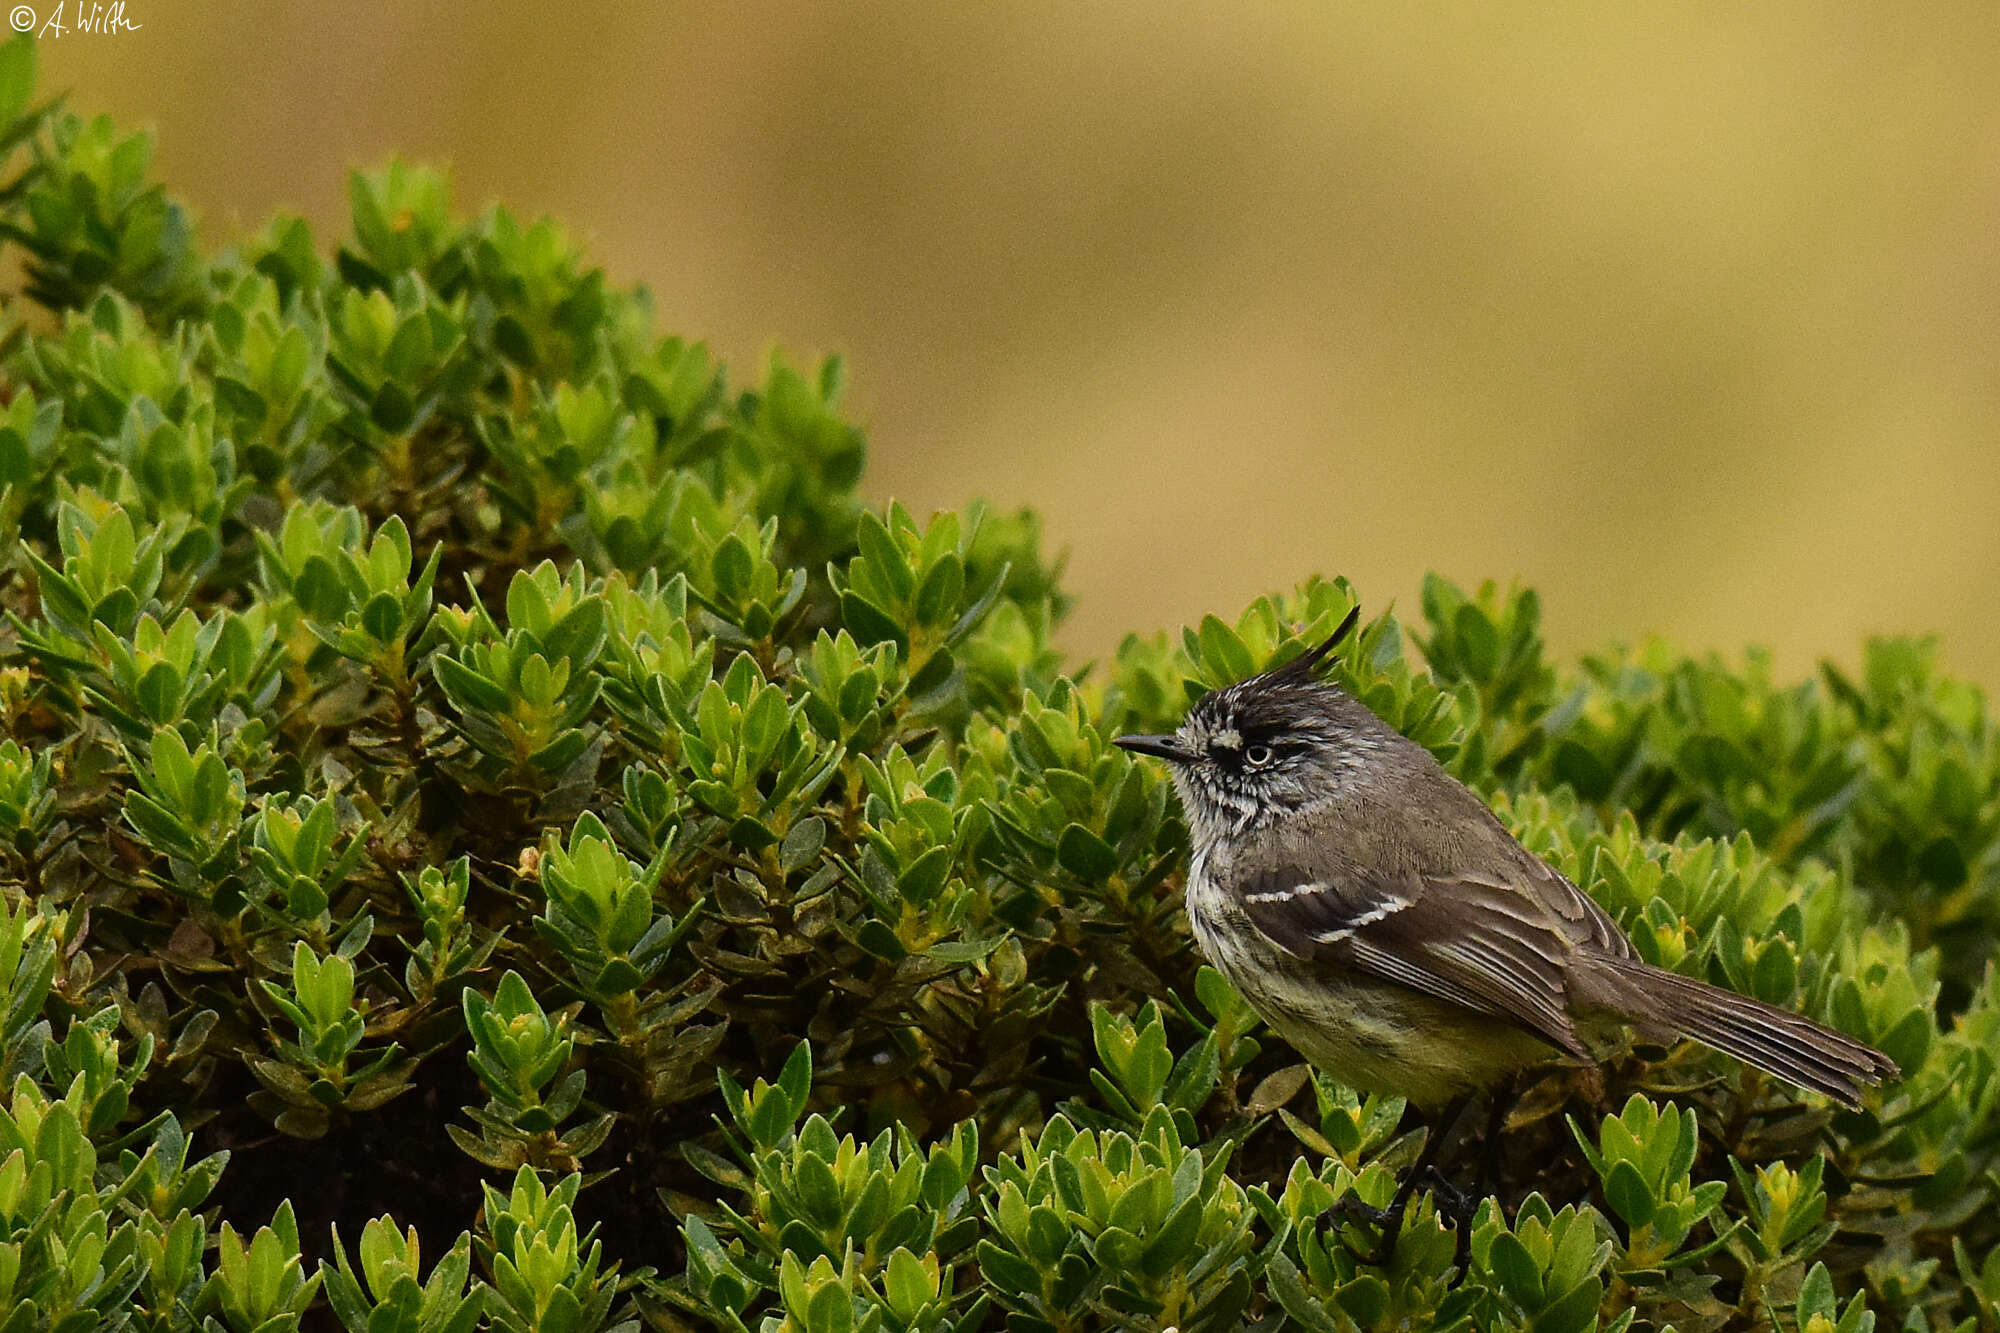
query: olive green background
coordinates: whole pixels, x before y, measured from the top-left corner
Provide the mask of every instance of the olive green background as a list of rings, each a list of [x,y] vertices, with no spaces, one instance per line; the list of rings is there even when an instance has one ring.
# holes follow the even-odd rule
[[[1866,631],[1939,630],[1954,670],[1998,683],[2000,427],[2000,6],[1853,3],[1448,5],[996,3],[612,5],[126,0],[136,33],[71,33],[42,42],[43,85],[159,132],[158,172],[195,207],[214,242],[290,206],[335,235],[345,214],[345,171],[397,152],[451,165],[462,212],[495,200],[564,219],[615,281],[650,285],[665,329],[708,338],[746,380],[767,348],[847,354],[853,407],[872,439],[869,493],[927,510],[979,495],[1040,508],[1080,600],[1064,640],[1084,654],[1106,651],[1126,629],[1178,625],[1321,569],[1412,607],[1422,570],[1534,583],[1562,653],[1658,629],[1693,649],[1768,642],[1790,673],[1824,653],[1851,662]]]

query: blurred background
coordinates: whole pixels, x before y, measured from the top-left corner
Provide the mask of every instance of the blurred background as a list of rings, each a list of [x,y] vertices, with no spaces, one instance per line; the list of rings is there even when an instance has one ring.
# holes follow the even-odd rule
[[[1176,626],[1323,570],[1414,611],[1422,571],[1534,584],[1561,655],[1658,630],[1690,649],[1771,645],[1788,674],[1824,656],[1853,663],[1865,632],[1939,631],[1952,670],[2000,686],[2000,234],[2000,8],[1987,1],[1902,8],[1839,0],[1657,6],[1345,6],[1290,0],[1252,6],[1123,3],[581,4],[125,0],[129,31],[44,37],[43,86],[158,132],[157,170],[221,244],[283,207],[311,217],[325,247],[345,231],[345,173],[397,153],[450,166],[461,213],[494,202],[563,219],[614,281],[653,289],[663,330],[709,340],[748,383],[769,350],[847,356],[850,409],[871,437],[867,492],[926,511],[980,497],[1040,509],[1079,602],[1062,638],[1080,655],[1106,653],[1127,630]]]

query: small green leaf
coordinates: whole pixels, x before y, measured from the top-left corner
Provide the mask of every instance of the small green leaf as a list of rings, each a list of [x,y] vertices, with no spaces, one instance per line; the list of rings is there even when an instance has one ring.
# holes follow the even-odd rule
[[[949,876],[954,858],[950,846],[932,847],[920,856],[898,877],[897,886],[899,894],[913,906],[921,908],[929,904]]]
[[[1374,1274],[1361,1274],[1339,1288],[1334,1295],[1334,1302],[1362,1328],[1373,1328],[1383,1325],[1391,1307],[1391,1293],[1388,1284]]]
[[[899,548],[882,520],[873,513],[863,512],[857,526],[857,541],[862,555],[885,581],[892,595],[900,602],[907,602],[915,589],[915,576],[904,553]]]
[[[787,873],[794,873],[811,863],[819,854],[826,841],[826,825],[824,820],[815,814],[798,821],[789,828],[781,841],[779,852],[780,867]]]
[[[1090,830],[1077,823],[1071,823],[1065,827],[1058,841],[1057,854],[1059,863],[1071,873],[1088,882],[1101,882],[1116,871],[1120,863],[1116,851]]]
[[[409,393],[395,381],[386,381],[377,388],[369,407],[369,415],[374,424],[386,432],[394,434],[407,430],[415,420],[415,405]]]
[[[734,603],[748,591],[755,568],[755,560],[749,549],[737,534],[729,533],[717,546],[711,558],[711,575],[718,597],[728,603]]]
[[[139,681],[136,692],[138,701],[147,720],[157,725],[171,723],[178,715],[181,696],[182,676],[170,663],[156,662]]]
[[[1647,1225],[1653,1220],[1656,1202],[1651,1190],[1637,1168],[1629,1161],[1621,1160],[1613,1164],[1604,1181],[1605,1195],[1615,1211],[1630,1225],[1636,1227]]]
[[[1816,1316],[1832,1321],[1837,1317],[1837,1299],[1830,1273],[1823,1262],[1815,1262],[1807,1273],[1799,1289],[1796,1306],[1796,1317],[1801,1328]]]
[[[1534,1326],[1538,1333],[1580,1333],[1597,1327],[1599,1307],[1603,1297],[1603,1283],[1593,1276],[1579,1283],[1560,1298],[1547,1304],[1536,1319]]]
[[[914,610],[918,623],[929,626],[943,626],[956,614],[964,589],[964,568],[956,554],[946,554],[926,575],[916,594]]]
[[[907,956],[908,952],[892,928],[879,920],[870,919],[861,923],[856,930],[855,941],[861,947],[876,956],[892,962],[897,962]]]
[[[1459,606],[1453,620],[1453,627],[1459,659],[1465,669],[1466,677],[1477,684],[1492,680],[1498,664],[1500,649],[1498,631],[1485,612],[1476,604],[1466,603]]]
[[[801,1040],[793,1049],[781,1071],[777,1085],[789,1102],[789,1120],[795,1120],[803,1113],[810,1098],[813,1073],[812,1055],[809,1043]]]
[[[1202,621],[1198,634],[1203,663],[1211,680],[1216,681],[1239,679],[1254,674],[1255,665],[1246,646],[1236,632],[1212,613]]]
[[[1513,1233],[1504,1231],[1495,1236],[1489,1251],[1488,1265],[1510,1295],[1530,1309],[1539,1309],[1544,1300],[1542,1269],[1520,1240]]]
[[[884,1285],[885,1294],[892,1309],[899,1319],[908,1323],[938,1295],[938,1276],[907,1249],[899,1247],[890,1255]]]
[[[858,643],[865,645],[881,642],[894,642],[902,650],[907,650],[907,637],[894,618],[852,590],[848,590],[841,595],[842,623]]]

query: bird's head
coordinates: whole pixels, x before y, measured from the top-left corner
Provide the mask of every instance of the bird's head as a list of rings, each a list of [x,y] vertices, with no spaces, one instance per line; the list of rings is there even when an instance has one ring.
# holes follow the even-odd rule
[[[1197,846],[1226,833],[1238,834],[1324,798],[1380,748],[1386,729],[1362,703],[1320,679],[1320,671],[1356,623],[1358,608],[1321,644],[1275,668],[1207,693],[1193,705],[1177,730],[1171,734],[1122,736],[1114,742],[1123,748],[1167,760]]]

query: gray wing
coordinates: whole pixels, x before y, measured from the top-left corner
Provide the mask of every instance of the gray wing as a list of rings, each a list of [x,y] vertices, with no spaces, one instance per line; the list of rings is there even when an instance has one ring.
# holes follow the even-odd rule
[[[1244,885],[1243,906],[1252,923],[1279,947],[1296,956],[1362,971],[1445,1001],[1513,1022],[1573,1055],[1589,1058],[1570,1019],[1566,972],[1572,955],[1580,950],[1629,957],[1631,945],[1597,904],[1536,858],[1524,853],[1515,868],[1521,880],[1476,873],[1425,875],[1410,872],[1391,878],[1356,876],[1351,871],[1320,876],[1304,870],[1267,872]]]

